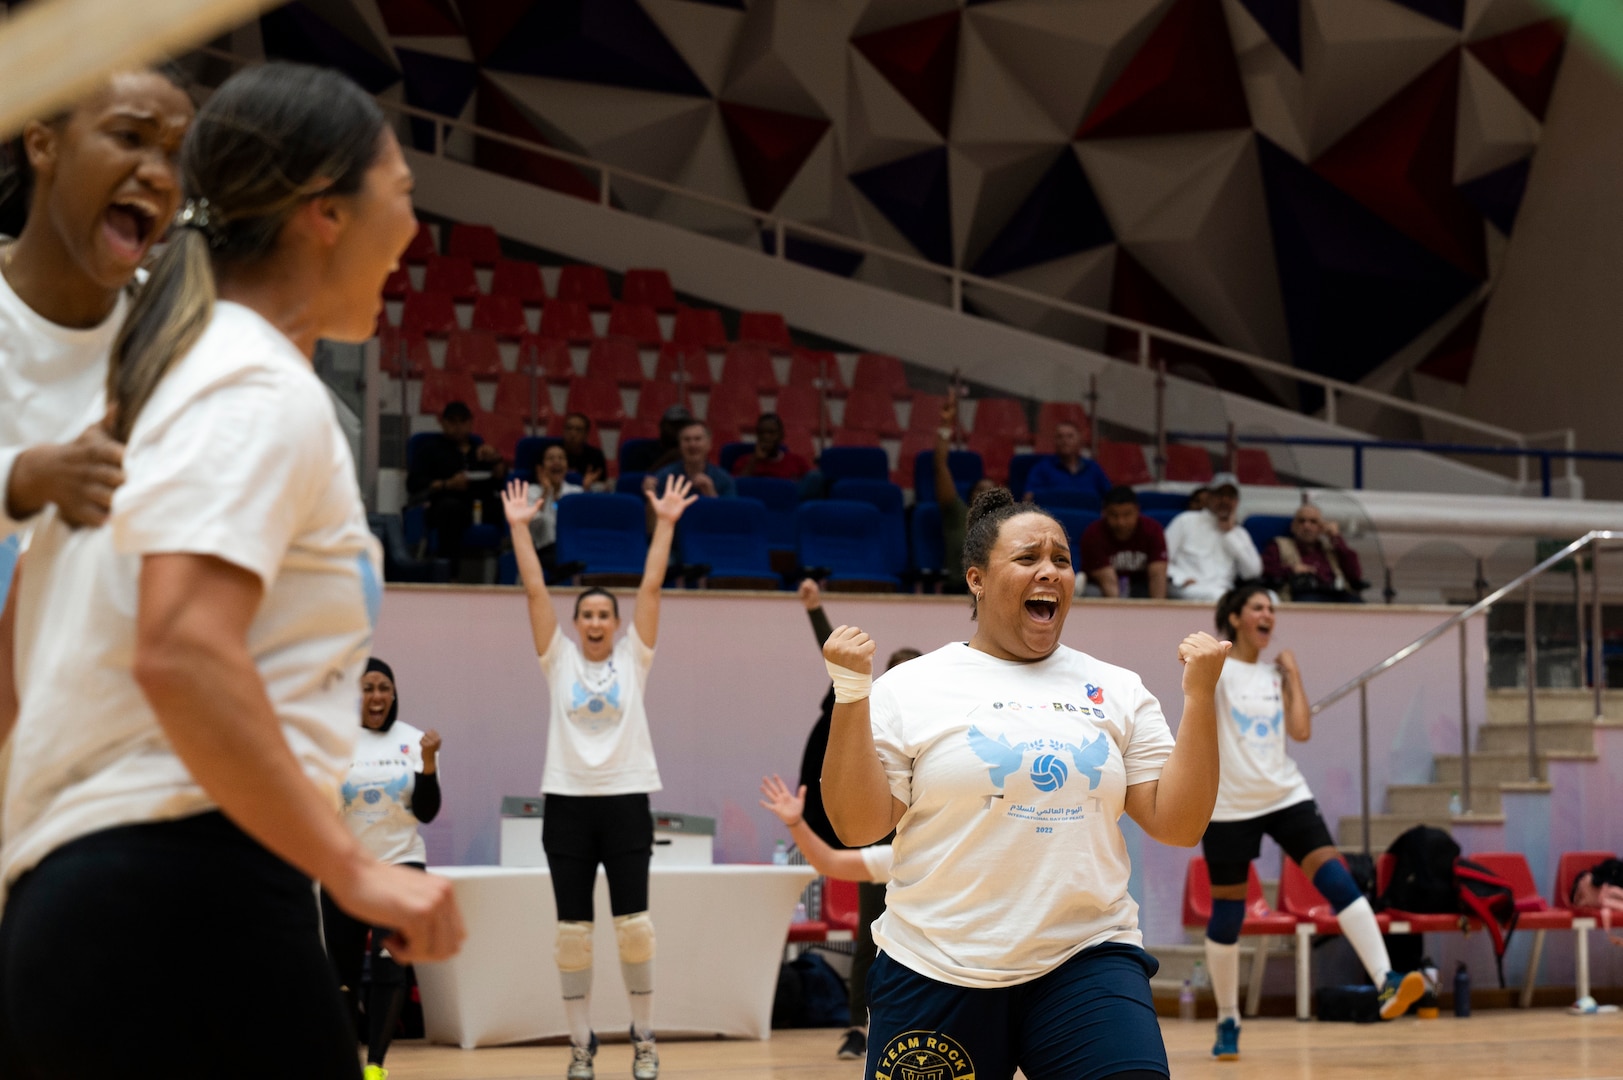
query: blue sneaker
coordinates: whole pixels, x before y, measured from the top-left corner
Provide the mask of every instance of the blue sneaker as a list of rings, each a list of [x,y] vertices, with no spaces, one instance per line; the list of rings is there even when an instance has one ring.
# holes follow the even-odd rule
[[[1225,1019],[1218,1024],[1215,1043],[1212,1052],[1215,1059],[1222,1061],[1235,1061],[1240,1058],[1238,1045],[1240,1030],[1240,1026],[1234,1019]]]
[[[1419,971],[1403,973],[1389,972],[1380,991],[1380,1019],[1387,1021],[1401,1017],[1424,995],[1426,988],[1424,976]]]

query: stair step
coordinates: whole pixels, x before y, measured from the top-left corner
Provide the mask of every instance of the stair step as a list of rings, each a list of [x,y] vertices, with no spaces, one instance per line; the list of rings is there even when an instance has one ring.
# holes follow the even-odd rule
[[[1547,689],[1539,689],[1536,694],[1538,723],[1594,719],[1593,689]],[[1526,724],[1526,688],[1502,688],[1487,690],[1487,720],[1489,724],[1514,723]],[[1623,691],[1608,690],[1603,692],[1603,713],[1606,720],[1623,721]]]
[[[1566,721],[1540,721],[1535,726],[1534,732],[1540,752],[1561,751],[1589,754],[1595,752],[1595,733],[1597,726],[1592,720]],[[1478,731],[1477,750],[1484,752],[1526,752],[1528,736],[1526,720],[1524,715],[1518,724],[1486,724]]]
[[[1457,786],[1446,784],[1390,785],[1387,790],[1386,812],[1395,815],[1412,815],[1435,819],[1445,818],[1449,815],[1451,798],[1459,790]],[[1471,809],[1474,813],[1496,815],[1502,812],[1501,792],[1498,785],[1473,783]]]
[[[1471,770],[1472,786],[1495,786],[1504,782],[1526,781],[1530,779],[1527,755],[1525,749],[1520,752],[1489,752],[1473,753],[1471,757]],[[1456,754],[1434,756],[1434,783],[1459,787],[1462,780],[1461,757]],[[1548,780],[1547,763],[1552,754],[1544,753],[1536,760],[1537,780]]]
[[[1370,849],[1374,853],[1384,852],[1396,838],[1417,825],[1427,825],[1451,832],[1456,825],[1503,824],[1503,815],[1473,814],[1451,819],[1446,813],[1440,816],[1399,814],[1371,815],[1370,830]],[[1361,819],[1357,816],[1344,816],[1338,821],[1337,838],[1338,846],[1344,849],[1357,848],[1361,845]]]
[[[1160,969],[1151,984],[1157,988],[1178,990],[1185,980],[1193,978],[1194,966],[1198,962],[1204,965],[1206,956],[1204,945],[1196,943],[1176,944],[1158,944],[1145,947],[1160,962]],[[1253,960],[1255,939],[1242,937],[1239,943],[1239,964],[1241,987],[1245,986]],[[1295,945],[1280,938],[1272,938],[1269,947],[1270,958],[1283,958],[1291,954]],[[1203,991],[1209,995],[1210,989]]]

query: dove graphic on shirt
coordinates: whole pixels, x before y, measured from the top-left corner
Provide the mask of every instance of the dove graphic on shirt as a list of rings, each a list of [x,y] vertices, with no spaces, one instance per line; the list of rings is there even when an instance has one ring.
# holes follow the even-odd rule
[[[1270,716],[1260,717],[1244,712],[1238,708],[1230,706],[1231,717],[1237,726],[1242,736],[1255,740],[1266,740],[1277,734],[1282,724],[1283,717],[1282,710],[1277,710]]]
[[[1025,752],[1032,744],[1027,742],[1011,744],[1001,735],[995,738],[988,736],[972,725],[967,731],[967,739],[973,752],[990,766],[990,780],[999,790],[1003,789],[1006,778],[1021,768]]]
[[[1078,772],[1088,778],[1090,790],[1096,788],[1101,780],[1102,768],[1109,760],[1109,744],[1103,734],[1084,746],[1066,743],[1061,747],[1069,752]]]

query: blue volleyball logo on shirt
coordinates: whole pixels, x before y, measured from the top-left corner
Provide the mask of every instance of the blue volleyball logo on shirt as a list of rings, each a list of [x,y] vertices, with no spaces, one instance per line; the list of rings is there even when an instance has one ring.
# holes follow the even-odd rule
[[[1230,706],[1231,717],[1243,737],[1254,740],[1267,741],[1277,736],[1282,726],[1283,717],[1282,710],[1276,710],[1271,716],[1259,716],[1244,712],[1238,708]]]
[[[376,570],[368,553],[363,551],[357,555],[357,567],[370,627],[375,630],[380,615],[383,592]]]
[[[578,722],[584,722],[595,730],[605,723],[617,721],[622,713],[621,688],[617,681],[603,690],[593,691],[578,681],[571,687],[571,706],[569,716]]]
[[[1032,782],[1039,791],[1047,792],[1056,790],[1063,786],[1068,778],[1068,771],[1063,761],[1053,754],[1046,753],[1038,756],[1033,764],[1031,775]]]

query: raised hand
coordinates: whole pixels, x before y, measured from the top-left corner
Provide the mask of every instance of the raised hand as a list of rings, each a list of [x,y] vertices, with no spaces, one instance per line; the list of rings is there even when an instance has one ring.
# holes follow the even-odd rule
[[[582,481],[581,485],[584,490],[591,491],[602,478],[602,472],[595,468],[587,468],[582,477]]]
[[[528,499],[528,486],[524,480],[516,479],[509,482],[502,492],[502,502],[506,519],[510,526],[528,526],[540,510],[542,504],[538,501],[533,503]]]
[[[827,662],[860,674],[872,674],[876,644],[867,634],[856,627],[842,625],[833,631],[823,649],[824,657]]]
[[[939,426],[956,430],[959,410],[956,388],[952,387],[948,391],[940,410]]]
[[[800,584],[797,591],[798,596],[805,609],[809,612],[815,610],[821,606],[821,595],[820,588],[816,581],[810,578],[805,578]]]
[[[773,813],[787,826],[794,826],[803,820],[806,790],[805,784],[799,787],[798,792],[792,793],[781,777],[775,774],[770,777],[763,777],[760,789],[763,797],[759,804]]]
[[[1281,652],[1276,659],[1276,666],[1282,674],[1289,674],[1297,672],[1298,668],[1294,654],[1291,650],[1287,649]]]
[[[420,742],[420,746],[425,764],[435,762],[439,750],[442,744],[442,738],[436,729],[430,729],[424,733]]]
[[[692,486],[683,475],[667,476],[664,492],[658,496],[651,490],[645,492],[658,521],[675,524],[690,505],[697,501],[698,496],[692,493]]]
[[[1178,648],[1178,658],[1183,665],[1182,688],[1185,694],[1208,696],[1213,695],[1227,655],[1233,644],[1227,641],[1219,641],[1206,632],[1196,632],[1183,639]]]

